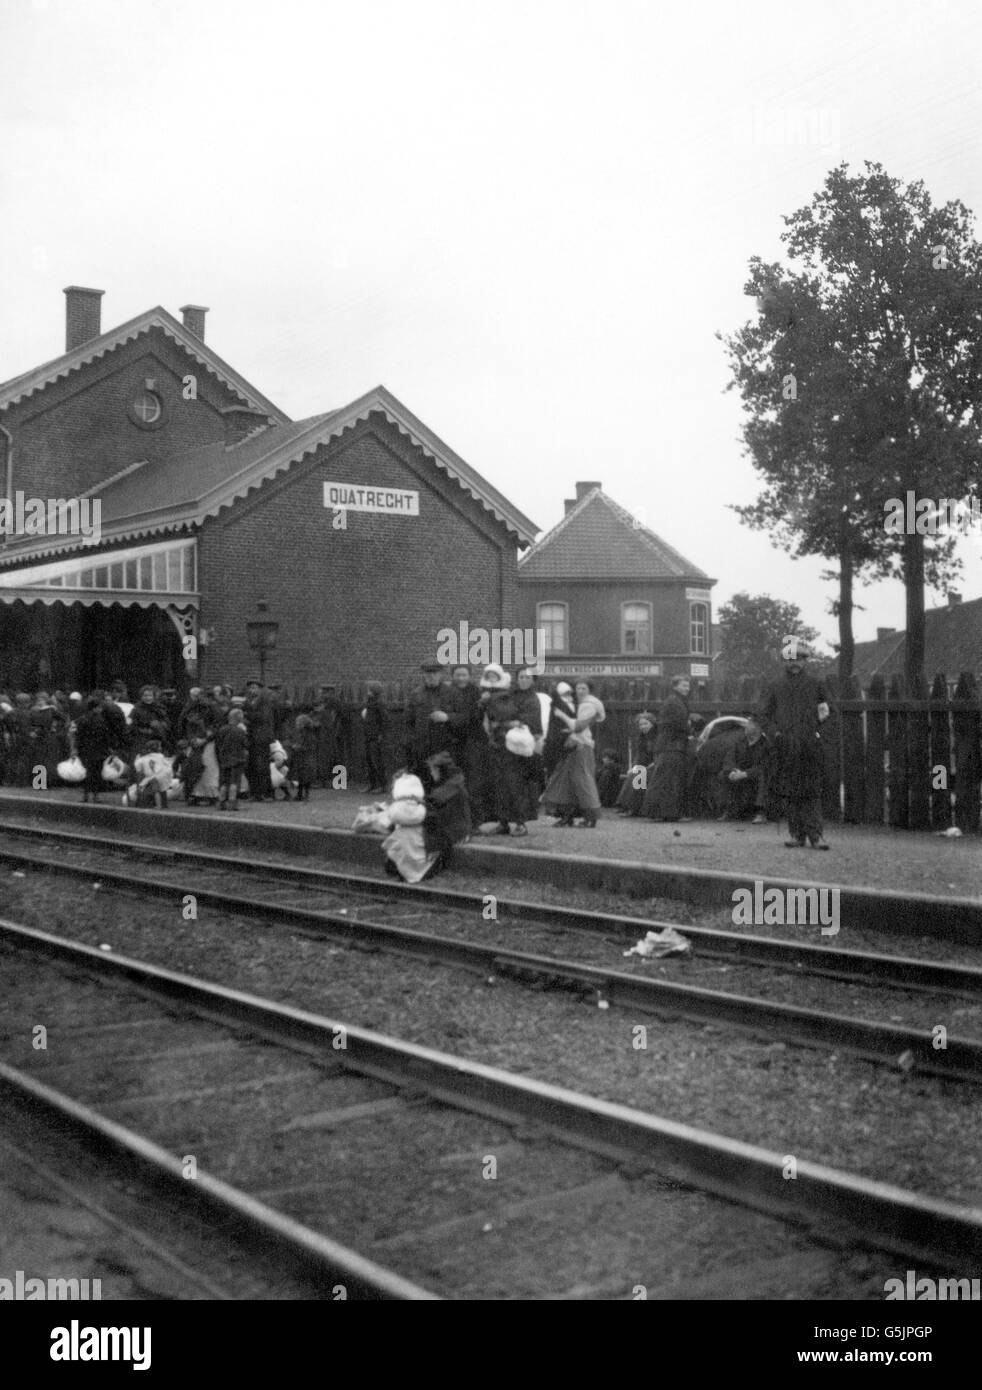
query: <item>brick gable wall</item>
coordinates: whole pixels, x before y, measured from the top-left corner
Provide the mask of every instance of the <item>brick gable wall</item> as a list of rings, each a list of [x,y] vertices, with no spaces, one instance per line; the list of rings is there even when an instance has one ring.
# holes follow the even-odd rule
[[[500,524],[380,415],[375,414],[204,524],[199,541],[199,583],[204,597],[200,624],[215,631],[215,641],[202,649],[202,679],[239,684],[259,667],[248,647],[246,627],[261,596],[268,603],[268,617],[281,623],[277,648],[267,666],[267,677],[290,683],[393,681],[418,678],[419,661],[436,656],[437,632],[466,620],[473,627],[513,626],[517,560],[516,546]],[[347,530],[332,529],[332,513],[322,505],[324,480],[419,491],[419,518],[347,512]]]
[[[4,412],[0,419],[13,438],[13,490],[35,497],[67,497],[83,493],[136,460],[153,459],[225,438],[221,409],[237,402],[237,397],[159,329],[154,329],[93,363],[48,386]],[[126,410],[142,391],[146,377],[154,378],[164,406],[161,426],[145,430],[131,421]],[[197,400],[183,400],[182,379],[190,373],[196,377]]]

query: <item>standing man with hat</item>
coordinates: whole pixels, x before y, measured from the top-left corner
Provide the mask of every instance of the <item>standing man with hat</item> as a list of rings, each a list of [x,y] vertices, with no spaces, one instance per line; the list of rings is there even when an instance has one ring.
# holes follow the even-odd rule
[[[787,848],[803,847],[807,838],[813,849],[828,850],[830,846],[824,841],[821,805],[823,758],[818,729],[831,712],[827,696],[820,681],[805,672],[804,665],[811,653],[803,639],[791,635],[782,640],[781,656],[785,664],[784,676],[771,686],[763,703],[761,724],[774,746],[777,769],[777,790],[786,807],[790,837],[785,843]]]
[[[412,693],[406,705],[403,739],[403,754],[406,768],[418,774],[427,760],[439,753],[451,749],[452,730],[446,708],[448,689],[443,679],[444,669],[439,662],[432,660],[422,663],[423,684]]]

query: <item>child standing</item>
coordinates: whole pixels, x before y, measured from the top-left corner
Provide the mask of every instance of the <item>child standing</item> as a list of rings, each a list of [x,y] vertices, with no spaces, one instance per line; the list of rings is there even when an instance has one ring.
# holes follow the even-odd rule
[[[294,738],[290,746],[290,774],[298,789],[297,801],[309,800],[309,793],[317,771],[317,740],[313,717],[305,713],[296,717]]]
[[[241,782],[248,760],[248,734],[242,709],[232,708],[229,713],[227,722],[219,727],[215,735],[215,745],[219,768],[220,792],[220,810],[228,809],[237,812]]]

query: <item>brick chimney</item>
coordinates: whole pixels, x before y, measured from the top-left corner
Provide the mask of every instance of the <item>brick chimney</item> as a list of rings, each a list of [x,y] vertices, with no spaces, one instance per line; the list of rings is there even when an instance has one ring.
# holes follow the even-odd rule
[[[877,641],[881,641],[890,636],[896,634],[896,629],[892,627],[877,627]]]
[[[205,338],[205,317],[209,307],[191,304],[180,307],[184,327],[203,342]]]
[[[101,298],[104,294],[104,290],[74,286],[65,287],[66,303],[66,352],[70,351],[101,335]]]
[[[575,484],[576,488],[576,501],[579,502],[591,491],[598,488],[602,488],[602,483],[597,481],[580,481]]]
[[[567,515],[576,507],[578,498],[568,498],[564,500],[564,514]]]
[[[947,594],[947,605],[949,609],[961,604],[962,600],[962,596],[960,592],[956,591],[949,591]]]

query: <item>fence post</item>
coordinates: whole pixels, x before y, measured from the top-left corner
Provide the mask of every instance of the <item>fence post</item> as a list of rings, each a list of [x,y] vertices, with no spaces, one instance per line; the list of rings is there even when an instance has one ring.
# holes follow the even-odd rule
[[[974,674],[963,672],[959,678],[955,693],[955,700],[976,702],[976,709],[956,711],[953,715],[955,779],[955,822],[963,834],[976,834],[979,827],[980,800],[979,795],[980,763],[980,713],[977,707],[978,695]]]
[[[930,825],[930,795],[929,718],[928,711],[908,709],[907,718],[908,821],[908,828],[915,830],[927,830]],[[907,692],[907,700],[924,701],[928,696],[923,680],[918,688]]]
[[[937,672],[932,685],[931,702],[943,703],[943,708],[932,709],[930,713],[931,813],[931,826],[936,831],[948,828],[951,823],[952,787],[950,718],[946,677]],[[935,786],[936,771],[940,767],[944,770],[943,787]]]
[[[882,676],[876,675],[872,678],[867,694],[867,707],[865,711],[866,730],[864,822],[882,825],[884,821],[885,762],[886,744],[886,712],[881,708],[870,708],[871,703],[881,705],[885,698],[885,688]]]
[[[863,732],[863,709],[840,709],[841,731],[840,745],[841,751],[841,772],[844,791],[844,805],[843,818],[846,823],[859,824],[865,819],[865,783],[864,770],[865,752]],[[845,701],[862,700],[858,679],[853,674],[842,682],[841,699]]]
[[[888,709],[887,750],[889,758],[888,789],[889,802],[888,813],[889,825],[901,828],[908,828],[908,767],[907,712],[902,703],[903,695],[900,679],[895,675],[891,681],[887,697],[888,703],[894,707]]]
[[[838,707],[839,686],[837,676],[823,678],[823,684],[830,703],[830,716],[820,727],[820,747],[823,761],[822,792],[821,796],[823,817],[827,820],[842,821],[841,786],[841,751],[840,747],[841,725]]]

